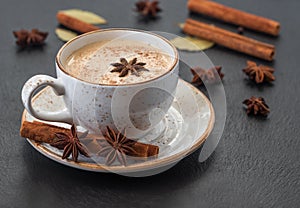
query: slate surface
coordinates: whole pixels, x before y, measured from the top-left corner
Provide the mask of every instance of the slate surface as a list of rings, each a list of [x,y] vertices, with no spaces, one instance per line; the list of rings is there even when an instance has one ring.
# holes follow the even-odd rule
[[[132,10],[134,1],[128,0],[116,1],[104,0],[100,1],[62,0],[43,1],[31,0],[24,1],[10,0],[2,0],[0,10],[0,58],[1,62],[0,91],[0,207],[125,207],[300,207],[300,201],[300,142],[299,138],[300,128],[299,102],[300,88],[299,80],[300,72],[298,64],[299,58],[299,37],[300,1],[296,0],[283,1],[265,0],[240,1],[228,0],[219,0],[219,2],[241,9],[275,19],[281,22],[282,28],[280,36],[276,38],[246,30],[245,35],[274,44],[277,48],[276,60],[271,64],[219,47],[215,47],[206,51],[207,54],[216,65],[222,65],[225,73],[224,84],[228,105],[226,126],[220,143],[215,152],[208,161],[203,164],[197,163],[198,151],[183,160],[170,170],[155,176],[144,178],[128,178],[112,174],[100,174],[86,172],[63,166],[46,158],[34,150],[19,134],[20,119],[23,108],[20,99],[20,91],[25,81],[35,74],[41,73],[55,76],[54,57],[63,43],[55,37],[54,30],[57,25],[55,14],[59,9],[78,8],[93,11],[105,17],[109,23],[106,27],[126,27],[164,31],[180,35],[180,31],[175,25],[190,16],[186,8],[186,0],[161,1],[161,6],[164,10],[159,20],[145,23],[140,20]],[[41,50],[19,51],[14,43],[13,30],[35,28],[35,26],[50,33],[45,47]],[[276,80],[273,85],[256,86],[248,82],[241,71],[247,59],[270,65],[276,69]],[[264,96],[271,109],[271,113],[266,120],[246,116],[241,104],[243,100],[251,96]],[[194,18],[203,20],[236,32],[236,27],[200,16],[191,15]]]

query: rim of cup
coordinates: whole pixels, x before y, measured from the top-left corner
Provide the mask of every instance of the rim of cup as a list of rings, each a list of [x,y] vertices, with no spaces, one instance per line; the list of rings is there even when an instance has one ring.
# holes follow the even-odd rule
[[[61,72],[62,72],[66,75],[71,77],[77,80],[93,85],[110,87],[115,86],[121,87],[145,84],[159,79],[164,77],[168,74],[172,73],[176,67],[179,61],[179,57],[178,52],[175,46],[167,39],[155,33],[143,30],[128,28],[108,28],[110,29],[105,29],[97,30],[85,33],[75,37],[67,42],[60,48],[56,56],[55,61],[57,65]],[[134,32],[145,33],[153,36],[160,39],[166,43],[172,48],[175,57],[171,57],[173,61],[173,62],[169,70],[163,74],[159,76],[142,82],[132,83],[123,84],[117,85],[97,83],[93,83],[74,76],[66,71],[62,60],[61,59],[62,54],[67,47],[77,41],[83,38],[92,34],[98,33],[113,32],[111,31],[130,32]],[[89,43],[91,44],[98,41],[102,41],[100,40],[96,40],[96,41]],[[81,48],[80,46],[78,49]]]

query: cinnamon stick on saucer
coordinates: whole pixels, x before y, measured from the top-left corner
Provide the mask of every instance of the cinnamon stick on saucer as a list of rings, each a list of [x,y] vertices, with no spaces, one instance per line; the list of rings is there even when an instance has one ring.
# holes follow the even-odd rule
[[[20,134],[23,137],[39,142],[52,143],[56,137],[55,134],[58,133],[70,133],[70,129],[68,129],[48,124],[36,121],[33,122],[23,121],[21,125]],[[158,155],[159,151],[159,147],[154,145],[142,143],[134,141],[132,147],[135,151],[134,153],[130,153],[129,155],[135,157],[142,157],[144,158]],[[89,135],[86,137],[93,137],[93,135]]]
[[[270,61],[274,59],[273,58],[275,53],[275,46],[255,40],[226,30],[219,28],[215,26],[206,24],[201,22],[190,19],[187,19],[185,23],[183,28],[183,32],[187,34],[205,39],[211,41],[228,48],[259,58]]]
[[[67,134],[71,131],[68,129],[56,126],[43,123],[36,121],[33,122],[23,121],[21,125],[20,131],[20,135],[23,137],[31,139],[38,142],[52,143],[56,136],[55,137],[55,133],[61,132],[59,133],[65,133]]]
[[[221,20],[225,22],[233,24],[261,32],[276,36],[279,34],[280,28],[280,23],[276,21],[259,16],[252,14],[239,10],[211,1],[207,0],[189,0],[187,5],[189,10],[195,12],[211,17]]]

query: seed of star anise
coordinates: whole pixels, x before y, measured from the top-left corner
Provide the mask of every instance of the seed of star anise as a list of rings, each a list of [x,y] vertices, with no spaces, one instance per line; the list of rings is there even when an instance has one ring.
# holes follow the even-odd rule
[[[71,130],[70,134],[60,133],[56,133],[55,135],[57,138],[51,145],[59,149],[63,149],[64,150],[63,152],[62,159],[66,159],[67,158],[72,154],[72,160],[76,162],[77,162],[78,158],[78,153],[79,153],[87,157],[90,157],[86,148],[79,140],[76,130],[76,126],[73,124],[71,128]]]
[[[101,141],[102,140],[98,140],[101,147],[100,151],[97,154],[100,156],[105,156],[106,158],[106,162],[105,160],[106,165],[111,165],[117,160],[122,165],[126,166],[127,164],[127,155],[131,153],[136,153],[136,152],[133,147],[134,141],[126,138],[126,133],[116,132],[111,128],[107,126],[107,130],[104,134],[105,139]]]
[[[46,32],[42,32],[36,29],[33,29],[30,31],[25,30],[13,31],[14,36],[17,38],[16,44],[24,48],[24,47],[37,46],[43,45],[45,40],[48,35],[48,33]]]
[[[135,4],[136,6],[136,11],[138,12],[145,17],[156,17],[157,13],[161,11],[161,8],[158,7],[159,1],[155,1],[144,0],[140,1]]]
[[[243,101],[243,105],[244,103],[247,107],[247,109],[246,111],[248,115],[250,114],[266,116],[270,113],[269,107],[266,103],[264,99],[265,98],[259,97],[258,98],[253,96],[252,97]]]
[[[247,61],[247,67],[243,69],[243,72],[248,75],[250,79],[257,83],[270,82],[275,80],[275,76],[272,74],[274,73],[274,69],[270,67],[262,65],[260,65],[258,66],[255,62],[251,61]]]
[[[127,75],[130,70],[132,75],[133,74],[137,76],[139,76],[138,70],[139,71],[143,70],[146,71],[150,71],[147,69],[143,67],[147,64],[146,63],[140,62],[137,63],[137,58],[133,58],[132,60],[128,62],[125,58],[120,58],[120,63],[112,63],[111,65],[115,67],[111,72],[120,72],[119,77],[123,77]]]
[[[222,67],[220,66],[216,66],[207,70],[204,69],[199,67],[192,68],[191,71],[194,77],[193,78],[191,82],[194,84],[201,85],[206,81],[209,83],[213,83],[217,80],[217,76],[219,76],[221,80],[224,76],[224,75],[221,71]]]

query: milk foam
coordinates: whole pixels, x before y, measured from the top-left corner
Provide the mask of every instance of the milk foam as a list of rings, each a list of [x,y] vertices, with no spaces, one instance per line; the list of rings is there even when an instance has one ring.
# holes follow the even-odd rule
[[[98,84],[119,85],[123,85],[144,82],[161,76],[170,70],[172,66],[174,58],[164,53],[160,49],[143,42],[130,40],[118,39],[113,41],[107,40],[98,42],[87,45],[74,52],[69,56],[64,65],[65,71],[73,76],[88,82]],[[146,63],[145,67],[150,71],[139,71],[139,77],[129,72],[127,76],[123,77],[119,77],[119,72],[110,72],[114,67],[110,65],[113,63],[120,62],[120,58],[124,58],[128,61],[134,58],[137,58],[137,62],[142,62]]]

